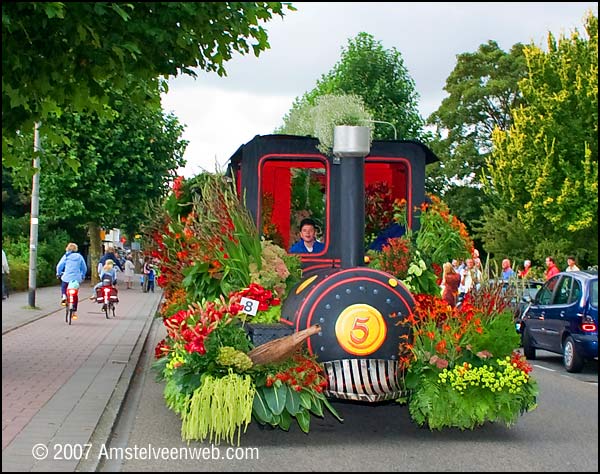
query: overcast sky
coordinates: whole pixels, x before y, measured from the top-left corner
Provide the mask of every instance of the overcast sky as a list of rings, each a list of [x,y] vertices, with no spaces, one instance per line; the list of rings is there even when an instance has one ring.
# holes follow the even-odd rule
[[[569,35],[576,29],[584,34],[583,19],[588,9],[598,15],[598,4],[592,2],[448,3],[360,2],[338,3],[321,2],[303,3],[292,2],[298,11],[287,12],[283,19],[277,16],[265,24],[271,48],[258,57],[237,55],[225,65],[227,77],[200,71],[196,80],[184,75],[169,80],[170,91],[163,98],[163,110],[175,114],[186,128],[182,137],[190,142],[184,155],[188,165],[179,172],[188,178],[206,170],[223,169],[229,158],[239,147],[257,135],[269,134],[281,125],[295,98],[314,88],[318,79],[331,70],[341,57],[341,50],[360,32],[367,32],[387,50],[394,48],[399,51],[419,96],[419,110],[423,118],[437,110],[446,94],[443,89],[446,79],[454,68],[457,54],[476,51],[481,44],[493,39],[507,53],[515,43],[534,43],[544,49],[548,33]]]

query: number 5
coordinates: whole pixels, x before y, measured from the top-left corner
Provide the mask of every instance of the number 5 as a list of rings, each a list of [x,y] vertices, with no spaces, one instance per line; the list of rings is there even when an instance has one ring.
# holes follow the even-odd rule
[[[353,326],[350,333],[350,339],[354,344],[359,345],[363,343],[367,340],[369,333],[369,329],[367,325],[369,318],[359,318],[361,317],[355,319]],[[356,331],[362,331],[362,336],[356,337],[354,333]]]

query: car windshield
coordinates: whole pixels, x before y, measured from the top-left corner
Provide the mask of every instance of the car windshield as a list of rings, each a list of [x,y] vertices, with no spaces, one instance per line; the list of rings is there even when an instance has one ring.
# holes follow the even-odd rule
[[[597,279],[591,282],[591,294],[590,296],[591,298],[591,305],[597,308],[598,306],[598,281]]]

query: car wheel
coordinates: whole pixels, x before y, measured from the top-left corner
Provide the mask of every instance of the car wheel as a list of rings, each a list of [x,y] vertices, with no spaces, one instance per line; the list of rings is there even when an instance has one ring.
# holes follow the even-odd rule
[[[584,360],[578,352],[574,341],[572,337],[568,336],[565,340],[563,346],[563,362],[565,367],[568,372],[574,373],[578,373],[582,371],[584,364]]]
[[[532,346],[531,339],[528,329],[525,326],[522,338],[523,351],[526,358],[530,360],[536,360],[536,349]]]

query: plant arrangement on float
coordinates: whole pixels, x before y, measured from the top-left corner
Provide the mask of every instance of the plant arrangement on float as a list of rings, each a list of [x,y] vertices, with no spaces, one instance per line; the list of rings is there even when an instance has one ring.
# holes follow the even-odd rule
[[[165,383],[164,395],[167,406],[182,418],[182,439],[236,442],[251,420],[288,430],[294,419],[305,433],[310,429],[310,415],[323,416],[327,408],[335,417],[340,417],[323,394],[326,383],[322,367],[302,346],[302,335],[285,340],[271,351],[256,351],[245,329],[251,323],[274,324],[280,322],[281,300],[300,277],[300,260],[269,241],[260,238],[248,213],[241,205],[224,175],[206,175],[188,184],[178,179],[166,204],[155,212],[157,219],[146,231],[149,237],[145,247],[160,261],[164,301],[159,311],[168,335],[156,346],[154,368]]]
[[[537,383],[531,375],[532,368],[517,350],[520,344],[519,336],[514,329],[513,312],[509,305],[512,294],[505,292],[501,282],[494,283],[487,281],[469,293],[459,308],[453,308],[440,298],[441,266],[455,258],[466,258],[473,253],[473,243],[463,223],[450,213],[447,205],[435,196],[428,196],[429,200],[418,208],[419,231],[413,233],[407,226],[406,200],[396,200],[393,204],[393,221],[406,230],[403,236],[389,239],[379,252],[368,252],[373,266],[396,276],[411,290],[415,299],[414,315],[404,322],[410,326],[412,338],[401,341],[399,347],[403,386],[408,395],[396,400],[407,404],[412,418],[418,425],[426,425],[432,429],[451,427],[470,429],[488,422],[503,422],[510,427],[522,413],[535,409],[538,391]]]
[[[248,336],[248,327],[256,323],[278,325],[282,301],[301,277],[300,260],[270,241],[261,239],[252,219],[235,194],[234,188],[222,174],[204,174],[190,180],[177,179],[167,200],[155,212],[156,219],[145,230],[145,248],[160,261],[163,302],[159,312],[167,335],[155,348],[157,378],[165,383],[164,396],[167,407],[181,418],[181,439],[239,444],[241,435],[252,421],[287,430],[294,424],[308,434],[312,416],[322,417],[327,414],[343,420],[324,394],[328,383],[322,366],[302,343],[318,330],[318,325],[256,346]],[[414,313],[406,322],[412,330],[398,344],[401,369],[400,381],[409,395],[397,401],[406,404],[414,422],[434,429],[449,427],[470,429],[488,421],[501,421],[510,426],[521,413],[535,408],[537,387],[529,365],[513,350],[520,344],[502,294],[487,286],[456,310],[440,299],[435,266],[458,251],[468,252],[471,242],[454,219],[445,214],[442,203],[434,201],[435,205],[421,210],[421,231],[404,234],[399,242],[391,241],[379,252],[370,252],[372,265],[396,276],[412,290],[416,303]],[[435,261],[425,243],[446,232],[447,254],[438,248]],[[395,220],[405,219],[405,202],[394,202]],[[419,235],[425,228],[428,235]]]

